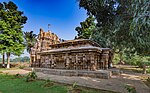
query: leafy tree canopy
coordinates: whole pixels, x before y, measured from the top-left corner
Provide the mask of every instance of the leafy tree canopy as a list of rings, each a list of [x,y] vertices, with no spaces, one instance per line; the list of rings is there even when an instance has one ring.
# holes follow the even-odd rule
[[[96,28],[92,37],[92,39],[100,44],[102,45],[100,46],[108,47],[112,48],[115,52],[117,50],[121,51],[124,50],[128,51],[128,50],[134,53],[136,52],[140,54],[148,54],[150,53],[150,49],[147,47],[150,47],[150,31],[148,30],[150,25],[149,24],[149,18],[148,7],[150,3],[150,1],[146,0],[79,0],[79,6],[87,10],[87,14],[89,15],[93,15],[96,19],[98,23],[97,24],[97,28]]]
[[[24,46],[23,41],[24,43],[23,34],[23,30],[22,32],[23,24],[25,24],[26,23],[27,17],[23,15],[23,12],[18,10],[18,7],[11,1],[10,0],[7,4],[6,2],[0,3],[0,34],[1,32],[0,37],[0,49],[1,53],[2,51],[7,53],[11,53],[16,55],[20,55],[23,51],[24,50]]]
[[[92,31],[95,27],[95,23],[94,22],[95,18],[91,15],[85,20],[86,21],[80,22],[81,27],[79,27],[79,26],[74,29],[77,31],[78,35],[77,39],[78,38],[79,39],[80,38],[85,39],[89,39],[91,37]]]
[[[24,35],[26,47],[28,52],[30,53],[31,51],[31,49],[34,45],[35,44],[37,35],[32,32],[34,31],[29,31],[31,32],[24,32]]]

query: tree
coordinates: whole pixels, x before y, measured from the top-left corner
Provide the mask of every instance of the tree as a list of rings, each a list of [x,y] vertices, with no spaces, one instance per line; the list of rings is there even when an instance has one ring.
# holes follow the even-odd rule
[[[135,52],[136,50],[137,52],[141,57],[143,65],[143,73],[146,74],[146,65],[150,65],[150,59],[147,57],[150,56],[150,29],[149,31],[150,25],[150,12],[149,14],[150,7],[149,9],[150,1],[148,0],[131,0],[132,4],[129,9],[129,13],[130,11],[133,15],[133,19],[131,25],[131,37],[132,35],[135,42],[133,47]],[[145,59],[146,57],[146,61]]]
[[[23,52],[25,46],[24,44],[23,33],[22,29],[24,24],[26,23],[27,17],[23,15],[23,12],[18,10],[18,7],[11,1],[10,0],[7,4],[6,2],[0,3],[0,34],[1,32],[0,37],[0,41],[3,42],[1,49],[3,49],[0,51],[4,51],[7,55],[7,68],[10,68],[10,54],[19,55]]]
[[[74,29],[77,31],[78,35],[77,39],[78,38],[79,39],[80,38],[85,39],[89,39],[91,36],[92,31],[95,27],[95,22],[94,24],[95,17],[94,19],[92,15],[90,15],[85,21],[81,22],[80,23],[81,27],[79,27],[79,26]]]
[[[150,30],[149,31],[150,25],[150,12],[149,14],[150,6],[149,8],[150,4],[150,1],[148,0],[131,0],[131,6],[129,8],[128,12],[132,13],[133,17],[132,24],[131,22],[130,29],[131,32],[130,33],[134,40],[134,42],[135,42],[133,47],[137,50],[134,51],[136,51],[141,55],[150,55]]]
[[[96,18],[97,22],[95,30],[94,29],[92,35],[91,39],[96,42],[100,44],[102,47],[106,47],[111,48],[113,52],[112,53],[112,59],[113,57],[113,53],[116,52],[121,54],[120,50],[121,51],[124,50],[125,46],[124,46],[126,42],[124,41],[126,40],[130,41],[128,40],[129,35],[127,33],[130,26],[128,24],[130,23],[131,17],[126,11],[126,6],[128,3],[124,5],[125,4],[122,4],[116,0],[79,0],[79,6],[85,9],[86,10],[88,15],[92,15]]]
[[[5,67],[5,52],[2,50],[5,48],[3,44],[5,42],[1,40],[0,41],[0,52],[2,55],[2,67]],[[1,34],[3,34],[1,30],[0,33]],[[0,4],[0,6],[1,6],[1,5]],[[1,23],[2,23],[2,22],[1,21]]]
[[[140,0],[142,2],[138,4],[139,0],[126,0],[127,1],[121,0],[79,0],[79,6],[87,10],[87,14],[94,15],[98,23],[97,24],[97,28],[94,33],[93,38],[93,40],[97,41],[98,39],[98,43],[102,43],[105,47],[109,47],[116,51],[116,49],[120,51],[124,50],[125,49],[134,52],[134,53],[137,52],[141,54],[142,53],[138,50],[147,50],[148,47],[150,47],[150,45],[149,41],[150,35],[148,30],[149,26],[149,20],[148,22],[149,17],[147,17],[148,11],[148,7],[149,1],[147,0]],[[142,14],[142,12],[141,11],[145,12],[145,18],[147,18],[147,21],[146,19],[144,20],[139,19],[135,17],[136,13]],[[134,22],[138,19],[139,24],[138,24]],[[140,24],[142,20],[143,23],[144,24]],[[147,7],[146,9],[143,7]],[[136,30],[140,28],[140,30]],[[141,10],[140,12],[137,11]],[[135,7],[136,5],[137,9]],[[134,28],[135,26],[135,30]]]
[[[30,55],[30,60],[31,58],[31,48],[35,45],[36,41],[36,39],[37,35],[32,32],[34,31],[29,31],[31,32],[24,32],[24,35],[26,47],[27,51]],[[31,60],[30,61],[31,63]]]
[[[12,59],[11,58],[11,62],[29,62],[30,58],[27,56],[23,56],[25,57],[19,57]]]
[[[107,47],[111,48],[114,53],[119,53],[120,57],[120,61],[122,60],[123,54],[132,55],[136,54],[141,56],[150,55],[150,30],[149,32],[150,25],[149,16],[150,16],[148,12],[149,8],[150,1],[148,0],[79,0],[79,6],[87,10],[87,14],[89,15],[93,15],[96,19],[97,21],[96,28],[93,33],[91,39],[95,41],[101,45],[103,47]]]

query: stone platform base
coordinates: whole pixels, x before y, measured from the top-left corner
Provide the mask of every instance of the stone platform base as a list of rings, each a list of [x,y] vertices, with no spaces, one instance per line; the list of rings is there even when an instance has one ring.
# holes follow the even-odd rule
[[[66,76],[82,76],[96,78],[107,79],[111,78],[112,73],[110,72],[112,71],[102,70],[92,71],[78,70],[66,70],[54,69],[40,68],[35,68],[33,69],[37,72],[41,72],[45,74],[59,75]]]

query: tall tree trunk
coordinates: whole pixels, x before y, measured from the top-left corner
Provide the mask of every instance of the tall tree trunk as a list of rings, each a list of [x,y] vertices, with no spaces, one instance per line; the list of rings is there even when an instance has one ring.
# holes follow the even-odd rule
[[[10,68],[10,53],[7,53],[7,68]]]
[[[5,67],[5,53],[3,53],[3,54],[2,58],[3,56],[2,61],[2,67],[6,68]]]

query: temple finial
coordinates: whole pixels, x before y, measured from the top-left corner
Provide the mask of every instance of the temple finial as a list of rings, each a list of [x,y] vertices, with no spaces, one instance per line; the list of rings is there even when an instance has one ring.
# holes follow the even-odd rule
[[[51,25],[52,24],[48,24],[48,31],[49,29]]]

